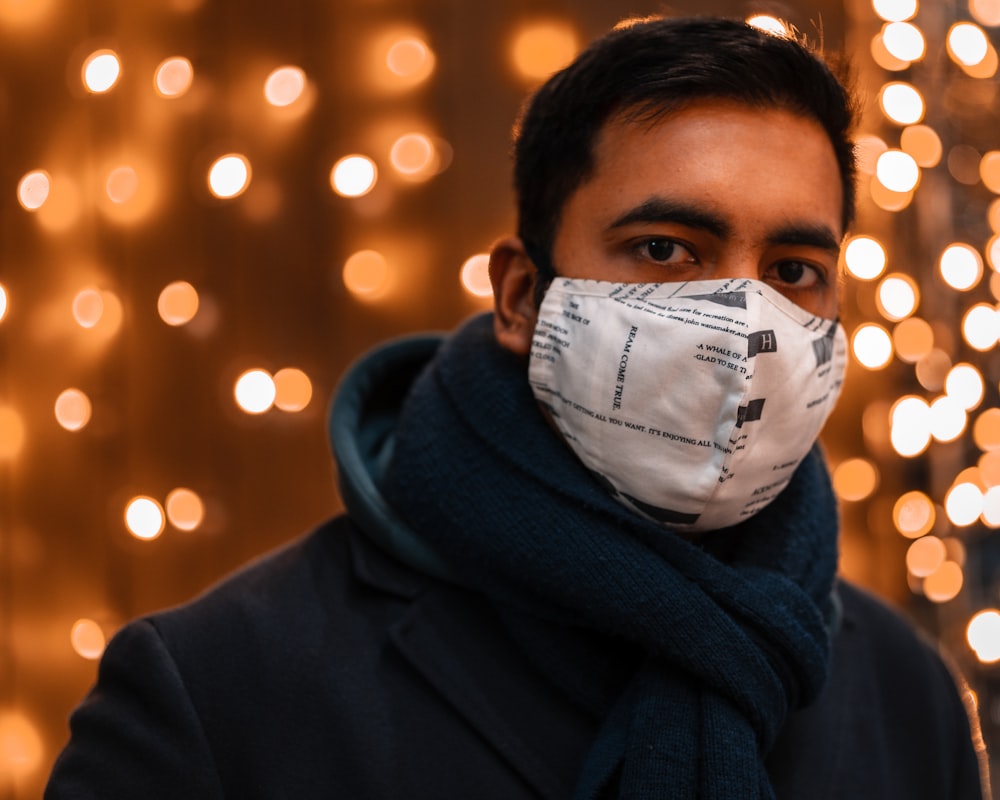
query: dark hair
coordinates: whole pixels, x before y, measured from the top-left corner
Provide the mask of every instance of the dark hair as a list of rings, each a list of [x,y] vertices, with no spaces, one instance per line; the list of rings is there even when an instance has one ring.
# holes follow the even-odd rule
[[[802,40],[765,33],[739,21],[715,18],[656,18],[622,25],[592,43],[572,64],[552,77],[530,98],[515,129],[515,184],[518,208],[518,233],[541,276],[535,290],[543,289],[555,274],[550,253],[564,207],[570,196],[592,173],[595,141],[606,121],[623,112],[636,121],[653,121],[696,100],[708,98],[733,100],[753,107],[785,109],[819,121],[831,140],[842,179],[844,229],[852,222],[855,207],[854,190],[855,167],[851,134],[855,118],[855,101],[827,63]]]

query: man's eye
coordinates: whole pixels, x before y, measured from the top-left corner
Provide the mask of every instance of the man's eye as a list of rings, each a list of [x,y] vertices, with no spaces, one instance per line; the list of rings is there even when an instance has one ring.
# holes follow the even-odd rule
[[[802,262],[792,261],[778,263],[775,269],[776,275],[781,282],[800,288],[808,288],[816,284],[821,279],[817,269]]]
[[[650,239],[643,243],[640,248],[643,254],[652,261],[664,263],[690,260],[692,254],[684,247],[671,239]]]

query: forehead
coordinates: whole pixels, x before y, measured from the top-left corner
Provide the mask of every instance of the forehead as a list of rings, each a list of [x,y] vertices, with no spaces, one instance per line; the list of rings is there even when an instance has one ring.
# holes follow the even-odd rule
[[[734,197],[758,206],[764,198],[805,215],[836,216],[835,229],[839,230],[843,196],[841,176],[833,146],[821,125],[811,118],[778,107],[756,108],[732,101],[712,99],[693,102],[651,120],[620,112],[603,126],[595,142],[591,174],[568,200],[566,212],[596,193],[598,203],[619,204],[644,195],[667,193],[685,198],[696,197],[703,202],[723,202]]]

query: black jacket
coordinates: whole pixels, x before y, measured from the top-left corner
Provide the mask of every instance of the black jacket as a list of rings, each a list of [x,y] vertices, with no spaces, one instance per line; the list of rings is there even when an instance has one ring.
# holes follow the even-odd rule
[[[344,516],[304,539],[251,566],[195,602],[127,625],[112,641],[102,662],[96,687],[71,718],[72,739],[56,763],[45,798],[155,799],[159,798],[435,798],[568,798],[596,727],[525,662],[488,605],[475,594],[419,573],[381,552]],[[767,763],[779,798],[874,800],[979,800],[979,778],[966,715],[950,676],[934,651],[914,636],[909,626],[875,599],[842,583],[843,623],[835,643],[831,679],[817,703],[791,716]]]

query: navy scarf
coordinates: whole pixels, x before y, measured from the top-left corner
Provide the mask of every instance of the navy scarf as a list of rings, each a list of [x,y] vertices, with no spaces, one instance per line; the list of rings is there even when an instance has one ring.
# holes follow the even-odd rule
[[[814,449],[783,493],[755,517],[693,543],[636,516],[614,501],[546,424],[529,389],[525,362],[496,345],[490,316],[474,318],[446,341],[412,387],[398,422],[394,459],[386,479],[386,498],[467,585],[510,611],[508,625],[525,620],[519,641],[531,649],[556,683],[579,684],[587,680],[586,664],[554,653],[566,629],[583,630],[597,642],[619,641],[633,655],[635,666],[604,707],[599,732],[581,773],[574,797],[578,800],[602,798],[769,798],[774,796],[763,762],[789,711],[811,702],[821,689],[828,671],[837,537],[836,505],[822,458]]]

